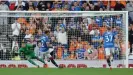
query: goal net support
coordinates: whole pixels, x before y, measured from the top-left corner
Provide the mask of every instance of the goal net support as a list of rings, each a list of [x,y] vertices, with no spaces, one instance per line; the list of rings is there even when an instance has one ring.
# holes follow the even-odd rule
[[[36,44],[37,46],[34,50],[36,56],[41,57],[39,54],[39,49],[37,41],[44,32],[44,31],[49,30],[50,32],[50,39],[52,47],[50,48],[51,54],[57,61],[60,64],[71,64],[82,64],[89,65],[93,64],[91,67],[95,66],[102,67],[101,65],[106,64],[103,45],[103,41],[101,41],[102,36],[104,32],[105,32],[107,27],[111,27],[113,33],[117,35],[118,35],[118,43],[115,43],[115,50],[113,66],[119,65],[117,64],[122,64],[122,66],[128,68],[128,56],[129,52],[128,47],[128,12],[124,11],[72,11],[55,11],[51,12],[47,11],[7,11],[0,11],[0,34],[1,32],[0,39],[0,45],[1,43],[0,50],[1,48],[0,55],[0,60],[4,60],[9,61],[13,60],[14,64],[16,64],[16,62],[23,63],[27,64],[26,59],[24,55],[20,56],[18,56],[18,50],[21,46],[21,42],[24,40],[28,43]],[[5,64],[5,61],[0,61],[0,64]],[[48,59],[46,56],[45,58],[46,62]]]

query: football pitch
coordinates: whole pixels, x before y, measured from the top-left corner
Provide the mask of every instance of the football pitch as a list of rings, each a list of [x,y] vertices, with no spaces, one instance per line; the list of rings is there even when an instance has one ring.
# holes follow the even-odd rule
[[[60,69],[56,68],[58,69],[54,68],[20,68],[22,69],[18,68],[9,68],[11,69],[7,68],[2,68],[4,69],[0,69],[0,75],[133,75],[133,69],[124,69],[118,68],[120,69],[115,69],[111,70],[106,68],[107,69],[103,68],[83,68],[85,69],[81,68],[68,68]]]

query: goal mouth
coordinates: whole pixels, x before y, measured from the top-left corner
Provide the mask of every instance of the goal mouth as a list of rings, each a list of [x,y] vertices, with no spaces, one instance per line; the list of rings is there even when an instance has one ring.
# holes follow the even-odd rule
[[[21,30],[24,26],[24,24],[26,29],[25,33],[29,33],[35,36],[40,33],[46,30],[52,31],[50,33],[50,38],[53,40],[57,39],[56,40],[57,44],[52,46],[51,48],[51,52],[54,51],[54,56],[60,64],[65,63],[64,60],[68,60],[66,62],[69,64],[75,64],[71,62],[75,61],[77,66],[78,63],[84,64],[89,63],[89,64],[94,66],[99,63],[98,67],[101,67],[101,65],[106,64],[104,52],[100,54],[100,49],[102,49],[104,43],[100,42],[93,42],[98,40],[97,39],[99,38],[95,38],[95,41],[93,37],[98,34],[101,38],[106,29],[103,29],[105,23],[105,27],[111,27],[111,29],[115,32],[119,34],[119,44],[117,45],[116,54],[114,57],[115,60],[113,64],[115,67],[119,64],[122,64],[128,66],[128,12],[126,11],[56,11],[52,12],[48,11],[0,11],[0,18],[4,22],[1,22],[2,26],[5,25],[4,27],[7,27],[3,30],[2,31],[3,35],[0,40],[4,45],[5,44],[9,44],[9,40],[2,40],[7,33],[9,36],[14,35],[13,31],[15,31],[11,25],[15,23],[15,19],[21,26],[21,27],[19,31],[19,36],[21,32]],[[10,51],[12,53],[17,45],[19,49],[22,39],[19,39],[18,44],[10,44],[12,47],[5,48]],[[8,58],[15,60],[14,56],[18,54],[10,54],[12,55]],[[84,49],[85,49],[84,55],[82,51],[78,53],[78,49],[80,51],[80,49]],[[37,56],[40,56],[39,55],[38,51],[35,51]],[[30,34],[29,36],[23,38],[30,38]],[[19,58],[17,59],[16,57],[16,60],[20,60]],[[32,29],[30,31],[30,28],[34,28]],[[53,48],[55,49],[57,50],[53,50]],[[91,25],[93,26],[88,26]],[[81,43],[78,42],[80,41]],[[93,48],[88,48],[91,47]]]

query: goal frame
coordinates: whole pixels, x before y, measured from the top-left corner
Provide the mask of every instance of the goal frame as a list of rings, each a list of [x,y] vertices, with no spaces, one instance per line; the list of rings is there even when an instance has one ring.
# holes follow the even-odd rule
[[[78,15],[81,16],[87,16],[85,15],[90,16],[95,16],[99,15],[100,16],[104,16],[105,14],[108,15],[106,14],[112,15],[110,14],[114,15],[117,14],[115,15],[119,14],[123,14],[123,18],[124,16],[126,27],[125,25],[126,29],[125,28],[126,32],[126,43],[125,41],[126,45],[126,59],[124,60],[125,68],[128,68],[128,11],[0,11],[0,18],[1,17],[6,17],[7,16],[8,17],[7,13],[16,13],[23,14],[21,13],[25,14],[28,13],[26,14],[30,13],[34,13],[35,14],[40,13],[49,14],[49,15],[50,16],[44,15],[46,16],[39,15],[41,16],[37,15],[33,15],[27,16],[29,15],[25,16],[22,17],[54,17],[51,15],[50,14],[55,14],[60,13],[58,14],[63,13],[60,15],[54,16],[57,17],[62,17],[64,15],[66,17],[64,13],[66,13],[68,15],[68,14],[72,14],[72,13],[76,15],[74,15],[68,16],[70,17],[75,17],[77,15],[78,17]],[[21,17],[21,15],[16,15],[16,17]],[[87,14],[81,15],[80,14],[83,13],[87,13]],[[91,15],[87,15],[88,13],[91,13]],[[1,13],[4,13],[4,15],[2,14]]]

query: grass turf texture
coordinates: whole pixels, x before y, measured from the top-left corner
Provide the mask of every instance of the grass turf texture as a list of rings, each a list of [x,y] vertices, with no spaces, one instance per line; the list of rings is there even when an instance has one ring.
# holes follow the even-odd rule
[[[115,69],[111,70],[106,68],[107,69],[103,68],[85,68],[83,69],[77,68],[69,69],[71,68],[60,69],[56,68],[58,69],[54,68],[21,68],[23,69],[17,68],[9,68],[11,69],[7,68],[2,68],[4,69],[0,69],[0,75],[133,75],[133,69],[122,69],[118,68],[120,69]]]

